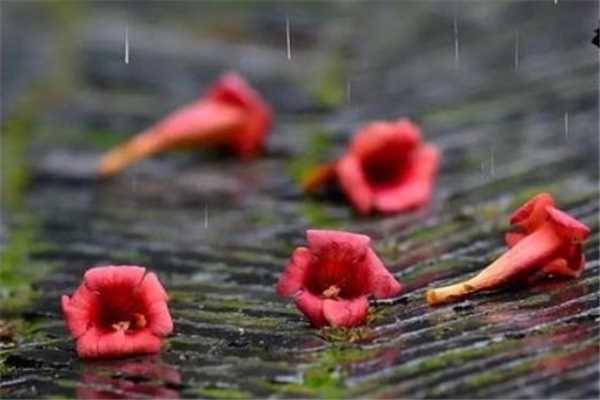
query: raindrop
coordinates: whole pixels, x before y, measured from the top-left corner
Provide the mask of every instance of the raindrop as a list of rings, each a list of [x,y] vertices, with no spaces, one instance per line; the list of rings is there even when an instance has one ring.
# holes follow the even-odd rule
[[[495,152],[494,145],[492,145],[490,152],[490,176],[495,176]]]
[[[124,60],[125,64],[129,64],[129,41],[128,26],[126,26],[125,31],[125,49]]]
[[[291,60],[291,44],[290,29],[290,25],[289,16],[286,16],[286,40],[287,52],[287,56],[288,60]]]
[[[569,119],[568,112],[565,112],[564,115],[564,131],[565,139],[568,139],[569,133]]]
[[[456,3],[454,3],[453,14],[453,21],[454,43],[454,57],[455,67],[458,68],[459,64],[459,45],[458,32],[457,11],[457,7]]]
[[[348,104],[352,103],[351,102],[351,82],[348,80],[346,84],[346,99]]]
[[[203,223],[205,230],[208,226],[208,208],[207,204],[205,204],[204,209],[204,219]]]
[[[514,58],[514,62],[515,70],[518,70],[519,66],[519,31],[517,30],[515,30],[515,45]]]
[[[558,0],[554,0],[554,4],[557,5],[558,4]]]

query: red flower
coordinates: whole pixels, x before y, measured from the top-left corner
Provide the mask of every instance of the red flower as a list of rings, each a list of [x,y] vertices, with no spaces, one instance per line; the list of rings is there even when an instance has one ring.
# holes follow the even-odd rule
[[[510,223],[517,226],[518,230],[514,232],[508,232],[505,236],[505,241],[509,247],[513,247],[523,239],[531,234],[546,222],[547,219],[557,220],[561,223],[571,227],[575,233],[579,232],[579,237],[587,237],[589,232],[588,228],[561,211],[555,208],[555,202],[551,195],[547,193],[540,193],[532,198],[512,214],[510,219]],[[585,257],[582,252],[581,240],[576,240],[566,244],[556,252],[556,258],[545,260],[541,270],[544,275],[551,275],[569,277],[579,277],[583,270],[585,265]]]
[[[339,184],[357,211],[362,214],[367,214],[374,210],[386,213],[394,213],[422,206],[430,199],[439,162],[439,153],[435,146],[422,143],[419,128],[405,118],[390,122],[380,121],[368,124],[356,133],[347,152],[333,164],[317,167],[302,182],[303,189],[313,190],[335,174]]]
[[[510,249],[476,276],[464,282],[441,288],[427,291],[427,300],[431,305],[459,299],[467,294],[482,290],[491,289],[510,283],[518,281],[530,283],[548,275],[575,277],[579,276],[585,265],[585,258],[582,252],[582,243],[588,236],[590,231],[588,227],[567,214],[555,208],[553,199],[548,193],[541,193],[531,199],[511,215],[510,222],[520,228],[520,232],[510,232],[505,237]]]
[[[62,306],[67,326],[71,334],[77,341],[77,351],[80,356],[88,358],[115,357],[138,353],[150,353],[157,352],[162,344],[160,338],[171,333],[173,328],[172,320],[167,305],[167,295],[155,273],[146,273],[146,268],[135,266],[107,266],[89,269],[85,274],[83,282],[70,298],[64,294],[62,298]]]
[[[229,73],[220,77],[205,97],[191,104],[182,107],[129,141],[113,149],[102,158],[99,167],[99,174],[106,176],[116,174],[130,164],[148,156],[169,149],[184,147],[198,147],[204,145],[226,145],[241,157],[249,157],[258,152],[270,127],[272,117],[270,108],[254,90],[237,74]]]
[[[311,321],[316,328],[326,325],[339,326],[359,326],[365,321],[368,310],[367,297],[371,294],[378,298],[392,297],[401,291],[400,283],[393,277],[370,247],[370,237],[363,235],[339,231],[323,230],[307,230],[308,247],[297,247],[277,284],[277,293],[281,296],[294,296],[296,305]]]

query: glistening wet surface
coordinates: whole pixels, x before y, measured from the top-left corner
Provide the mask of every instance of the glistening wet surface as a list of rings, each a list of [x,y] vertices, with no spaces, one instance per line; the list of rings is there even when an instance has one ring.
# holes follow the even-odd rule
[[[158,3],[2,3],[3,206],[0,239],[2,246],[2,314],[0,358],[0,396],[13,398],[50,397],[151,397],[254,398],[258,397],[475,398],[598,398],[599,349],[598,158],[598,49],[591,44],[598,9],[596,2],[481,2],[297,3]],[[432,204],[416,212],[394,216],[357,217],[337,196],[306,197],[296,186],[295,177],[313,163],[340,155],[351,133],[367,120],[408,116],[421,125],[425,139],[441,148],[443,159]],[[111,181],[96,180],[93,169],[102,152],[145,127],[176,106],[194,100],[221,71],[235,69],[255,85],[273,106],[277,117],[264,157],[246,163],[212,152],[173,152],[142,161]],[[274,285],[294,247],[304,243],[304,230],[314,227],[340,228],[369,234],[379,255],[406,289],[398,298],[372,302],[368,326],[357,329],[312,329],[291,303],[276,296]],[[76,289],[87,267],[105,264],[142,264],[157,273],[169,292],[175,331],[160,354],[107,361],[80,361],[63,325],[58,298]],[[476,294],[464,301],[432,308],[425,303],[424,290],[468,278],[503,252],[509,212],[540,191],[551,191],[561,208],[592,228],[585,248],[587,267],[579,280],[551,280],[534,286]],[[129,41],[129,64],[124,61],[126,27]],[[285,20],[289,22],[289,59]]]

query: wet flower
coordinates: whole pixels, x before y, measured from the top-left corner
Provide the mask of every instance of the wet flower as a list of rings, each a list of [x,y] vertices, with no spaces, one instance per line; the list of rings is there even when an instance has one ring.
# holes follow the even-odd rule
[[[349,147],[345,154],[333,163],[317,167],[303,180],[302,187],[308,191],[312,191],[331,178],[335,177],[339,185],[356,210],[362,214],[367,214],[375,210],[385,213],[396,213],[425,205],[430,199],[439,162],[439,153],[435,146],[422,143],[420,131],[418,127],[405,118],[388,122],[382,121],[372,122],[361,129],[355,134]]]
[[[84,358],[118,357],[138,353],[155,353],[161,348],[161,337],[171,334],[173,327],[172,321],[167,305],[167,295],[155,273],[147,273],[145,268],[136,266],[103,266],[89,269],[84,276],[83,282],[71,297],[62,295],[62,307],[68,329],[77,342],[77,353]]]
[[[130,141],[120,145],[108,152],[100,161],[99,173],[104,176],[114,175],[136,161],[162,151],[178,148],[210,146],[227,146],[241,157],[246,158],[255,155],[262,146],[265,136],[270,129],[272,116],[270,108],[256,91],[251,88],[248,83],[235,73],[227,73],[220,77],[204,98],[180,108],[146,130],[133,137]]]
[[[364,323],[368,312],[368,296],[373,295],[377,298],[391,297],[401,292],[401,285],[386,268],[371,248],[369,236],[347,232],[327,230],[307,230],[308,247],[297,247],[277,284],[277,293],[281,296],[293,296],[297,307],[309,318],[315,327],[330,326],[356,326]]]
[[[560,220],[565,224],[571,224],[571,217],[554,207],[555,203],[551,195],[547,193],[540,193],[532,198],[512,214],[510,219],[510,223],[516,226],[517,230],[509,232],[505,235],[505,241],[509,247],[513,247],[519,242],[539,228],[547,219],[548,213],[552,213],[553,217]],[[566,243],[564,247],[558,252],[556,258],[545,260],[540,271],[542,275],[549,275],[569,277],[579,277],[583,270],[585,263],[585,257],[582,252],[582,246],[581,241],[575,240],[570,243]],[[580,234],[582,237],[588,234],[588,229],[586,226],[578,228],[579,224],[576,220],[571,226],[574,232],[581,228]]]
[[[578,277],[585,266],[585,259],[582,253],[582,243],[588,236],[590,231],[588,227],[557,208],[553,199],[548,193],[542,193],[535,196],[512,214],[510,222],[517,227],[517,231],[507,233],[505,239],[510,247],[508,251],[474,277],[464,282],[428,291],[426,296],[430,305],[456,300],[470,293],[499,287],[511,283],[531,283],[549,275],[568,277]]]

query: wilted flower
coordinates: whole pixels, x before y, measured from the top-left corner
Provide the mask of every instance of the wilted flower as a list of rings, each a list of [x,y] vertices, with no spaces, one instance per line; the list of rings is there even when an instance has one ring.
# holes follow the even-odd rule
[[[548,193],[541,193],[531,199],[511,215],[510,222],[519,228],[520,232],[511,232],[506,235],[506,241],[511,248],[495,261],[474,277],[464,282],[437,289],[428,290],[426,297],[430,305],[456,300],[468,294],[482,290],[491,289],[507,284],[521,281],[527,283],[548,275],[575,277],[579,276],[585,264],[585,259],[582,253],[582,243],[588,236],[590,231],[588,227],[562,211],[555,208],[553,199]]]
[[[228,73],[220,77],[205,97],[191,104],[181,107],[151,127],[135,136],[129,141],[114,148],[103,157],[99,166],[99,173],[104,176],[114,175],[132,163],[159,152],[176,148],[197,147],[212,145],[227,146],[241,157],[249,157],[258,152],[270,127],[272,117],[270,108],[256,91],[251,88],[241,77],[233,73]]]

